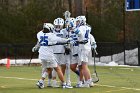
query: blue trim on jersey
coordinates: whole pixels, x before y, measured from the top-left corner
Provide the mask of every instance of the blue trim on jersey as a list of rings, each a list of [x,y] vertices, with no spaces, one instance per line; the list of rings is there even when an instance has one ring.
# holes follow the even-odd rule
[[[81,31],[77,29],[75,32],[75,34],[77,34]]]
[[[70,23],[70,27],[74,27],[73,23],[71,21]]]

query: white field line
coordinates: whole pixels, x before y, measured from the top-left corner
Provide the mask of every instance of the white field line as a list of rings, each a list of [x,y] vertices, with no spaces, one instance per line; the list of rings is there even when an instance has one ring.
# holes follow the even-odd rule
[[[133,68],[119,68],[117,69],[126,70],[133,70]]]
[[[104,91],[108,93],[110,92],[114,92],[118,91],[116,92],[126,90],[128,89],[118,89],[120,90],[116,90]]]
[[[124,87],[120,87],[109,85],[105,85],[95,84],[98,86],[108,87],[119,88],[130,90],[135,90],[140,91],[140,89],[138,88],[132,88]]]
[[[129,90],[133,90],[140,91],[140,89],[139,88],[135,88],[123,87],[119,87],[110,85],[106,85],[96,84],[94,84],[98,86],[107,87],[118,88],[122,88],[123,91],[123,89],[126,90],[124,89]],[[26,78],[14,77],[10,77],[0,76],[0,78],[4,78],[13,79],[26,80],[37,81],[39,79],[32,79]],[[73,82],[71,83],[75,83],[77,82]]]
[[[0,88],[6,88],[6,86],[0,86]]]
[[[37,79],[32,79],[26,78],[14,77],[8,77],[0,76],[0,78],[5,78],[14,79],[27,80],[39,80]]]

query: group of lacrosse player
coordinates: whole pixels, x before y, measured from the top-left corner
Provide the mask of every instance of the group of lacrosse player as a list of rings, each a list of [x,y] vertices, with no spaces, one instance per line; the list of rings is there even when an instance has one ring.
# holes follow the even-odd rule
[[[90,54],[92,49],[96,49],[97,47],[94,37],[90,34],[91,30],[91,28],[86,22],[86,17],[84,16],[79,16],[75,18],[71,17],[70,18],[70,13],[71,12],[67,11],[64,14],[65,18],[65,22],[63,18],[57,18],[55,19],[53,24],[51,23],[44,23],[43,26],[43,30],[39,31],[37,34],[37,44],[32,48],[32,52],[38,51],[39,53],[39,59],[41,60],[42,68],[41,79],[35,84],[41,89],[45,87],[45,78],[48,77],[48,84],[47,86],[51,87],[74,88],[71,84],[70,75],[70,70],[76,74],[77,76],[77,83],[75,87],[79,88],[84,87],[88,87],[86,88],[92,87],[95,85],[94,84],[91,77],[90,71],[88,67],[89,57]],[[60,80],[60,85],[56,80],[57,75]],[[64,74],[66,77],[66,79],[64,79]]]

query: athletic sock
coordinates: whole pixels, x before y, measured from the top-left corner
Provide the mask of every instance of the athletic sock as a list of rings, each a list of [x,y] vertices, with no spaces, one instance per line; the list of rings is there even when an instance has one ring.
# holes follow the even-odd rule
[[[80,73],[79,70],[76,70],[75,72],[79,77]]]

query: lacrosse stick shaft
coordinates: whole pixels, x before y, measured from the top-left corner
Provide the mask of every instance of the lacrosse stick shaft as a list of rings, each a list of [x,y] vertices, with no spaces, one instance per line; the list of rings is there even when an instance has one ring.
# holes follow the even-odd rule
[[[96,69],[95,57],[95,53],[97,55],[98,54],[95,48],[94,51],[94,72],[97,79],[97,80],[93,82],[96,83],[100,80],[99,79]]]
[[[33,58],[34,54],[34,52],[32,52],[29,63],[28,62],[28,66],[30,66],[32,58]]]
[[[95,54],[98,55],[98,51],[97,53],[96,49],[94,49]]]

